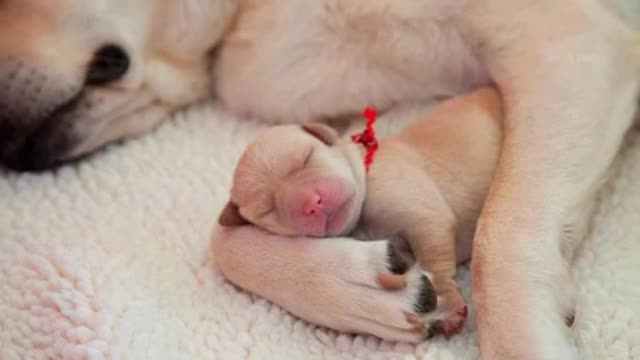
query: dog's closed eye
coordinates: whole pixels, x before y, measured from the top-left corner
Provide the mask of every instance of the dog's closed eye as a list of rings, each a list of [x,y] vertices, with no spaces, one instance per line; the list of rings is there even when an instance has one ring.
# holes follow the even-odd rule
[[[307,153],[303,156],[296,157],[295,160],[290,161],[285,164],[286,168],[283,168],[282,174],[286,177],[291,176],[300,171],[306,168],[309,164],[312,158],[315,149],[311,146]]]
[[[262,218],[266,217],[267,216],[276,210],[276,206],[275,203],[271,202],[270,205],[264,207],[259,213],[259,217]]]

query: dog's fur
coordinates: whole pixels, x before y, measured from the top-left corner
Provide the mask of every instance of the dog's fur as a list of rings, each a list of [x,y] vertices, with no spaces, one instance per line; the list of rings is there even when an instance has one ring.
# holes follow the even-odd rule
[[[561,224],[578,211],[602,179],[632,121],[638,89],[637,41],[634,33],[640,23],[637,0],[377,0],[362,2],[339,0],[169,0],[163,1],[85,0],[0,0],[0,156],[9,166],[20,169],[43,169],[86,154],[112,141],[147,131],[159,121],[158,115],[207,96],[205,76],[210,57],[209,51],[220,44],[212,65],[214,93],[232,110],[275,121],[301,121],[353,114],[367,103],[385,109],[397,103],[453,95],[494,81],[505,102],[505,130],[504,145],[474,240],[473,283],[481,353],[485,359],[569,359],[577,357],[563,319],[566,268],[561,258]],[[340,328],[393,325],[398,305],[396,293],[370,292],[339,279],[371,277],[382,247],[375,242],[331,241],[286,241],[267,235],[252,240],[262,232],[243,226],[212,243],[220,268],[256,275],[252,281],[271,281],[273,291],[265,295],[275,301],[287,295],[285,306],[293,310],[302,303],[316,311],[307,318],[312,321],[323,318]],[[115,43],[127,51],[132,62],[128,73],[120,81],[89,87],[85,81],[86,68],[96,50],[104,43]],[[259,263],[248,260],[271,252],[287,259],[294,253],[311,260],[293,264],[275,256]],[[358,311],[340,305],[350,300],[362,299],[367,295]],[[314,290],[321,290],[328,296],[316,302]]]
[[[20,170],[42,170],[83,156],[111,142],[147,132],[161,121],[168,112],[209,97],[209,66],[210,50],[220,39],[237,10],[237,0],[191,1],[101,0],[92,1],[72,0],[51,1],[29,0],[0,0],[0,148],[0,159],[5,165]],[[130,58],[129,70],[122,79],[100,86],[91,86],[86,80],[88,69],[96,51],[106,44],[114,44],[124,49]]]
[[[230,201],[221,213],[220,222],[222,226],[256,225],[273,233],[292,236],[347,236],[356,231],[371,239],[392,238],[395,243],[390,249],[391,272],[406,273],[414,255],[420,267],[432,280],[418,294],[415,311],[425,316],[429,333],[454,334],[463,325],[467,312],[466,304],[455,282],[456,265],[470,259],[471,243],[476,223],[497,164],[502,138],[502,113],[500,96],[493,88],[484,88],[470,94],[452,99],[439,106],[428,116],[380,142],[380,147],[366,176],[363,161],[363,148],[348,138],[340,139],[337,132],[325,125],[314,123],[301,126],[289,125],[276,126],[260,134],[243,154],[235,171]],[[381,287],[398,288],[398,279],[390,274],[381,274]],[[264,288],[250,289],[260,295]],[[415,325],[407,322],[407,330]]]

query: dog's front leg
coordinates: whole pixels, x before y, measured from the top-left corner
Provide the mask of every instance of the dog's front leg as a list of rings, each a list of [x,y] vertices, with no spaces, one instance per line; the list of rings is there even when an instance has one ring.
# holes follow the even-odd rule
[[[469,33],[474,37],[504,98],[506,115],[504,145],[496,175],[479,222],[474,244],[472,265],[474,301],[482,359],[577,359],[577,352],[571,343],[564,316],[571,311],[571,286],[566,264],[561,255],[561,228],[568,215],[594,191],[618,150],[625,132],[632,122],[639,77],[633,56],[631,35],[606,16],[606,11],[586,1],[578,2],[540,1],[523,6],[523,1],[488,0],[476,2]]]
[[[305,320],[337,330],[372,334],[387,340],[413,342],[419,342],[427,336],[427,330],[415,312],[424,307],[420,302],[429,298],[423,292],[433,290],[428,278],[414,270],[405,276],[393,274],[388,270],[394,267],[386,240],[364,242],[348,238],[317,239],[284,237],[271,234],[253,226],[241,226],[230,228],[221,228],[213,233],[212,248],[215,264],[229,281],[240,287],[266,298]]]

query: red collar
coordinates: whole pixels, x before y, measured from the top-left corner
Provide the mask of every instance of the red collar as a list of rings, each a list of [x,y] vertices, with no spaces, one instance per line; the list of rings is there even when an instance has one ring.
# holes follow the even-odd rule
[[[364,109],[361,115],[367,119],[366,123],[365,130],[360,133],[355,134],[351,136],[352,142],[361,144],[365,147],[366,151],[364,159],[364,163],[367,173],[372,162],[374,155],[378,148],[378,143],[373,125],[377,116],[377,112],[375,108],[369,106]]]

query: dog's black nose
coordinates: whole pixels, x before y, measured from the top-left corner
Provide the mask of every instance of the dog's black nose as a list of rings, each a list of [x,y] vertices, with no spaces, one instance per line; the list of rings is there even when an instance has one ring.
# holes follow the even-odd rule
[[[108,45],[99,49],[95,54],[89,66],[86,79],[87,85],[99,86],[111,83],[121,79],[126,74],[129,69],[130,61],[128,54],[120,47],[115,45]]]

